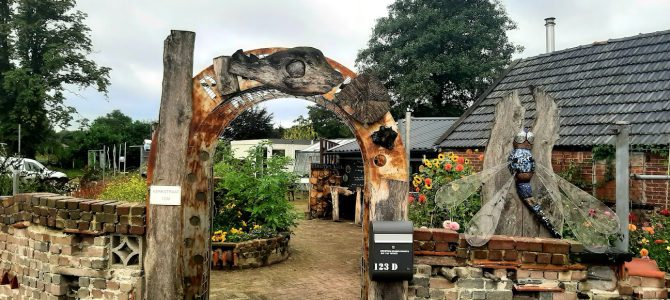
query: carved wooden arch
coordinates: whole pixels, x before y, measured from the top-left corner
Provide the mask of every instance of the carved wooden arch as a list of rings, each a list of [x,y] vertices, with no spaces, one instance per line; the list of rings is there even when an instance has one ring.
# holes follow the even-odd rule
[[[181,278],[183,299],[206,298],[209,290],[210,232],[212,193],[212,155],[221,133],[232,120],[245,110],[263,101],[280,98],[299,98],[311,101],[336,113],[353,132],[359,144],[364,162],[365,180],[363,214],[363,250],[361,299],[406,299],[407,282],[386,283],[370,282],[367,270],[369,220],[407,220],[408,171],[406,167],[407,158],[394,119],[388,111],[388,102],[385,107],[376,99],[368,102],[365,98],[387,93],[375,79],[368,76],[360,76],[333,60],[323,57],[332,69],[343,75],[343,81],[352,83],[341,89],[340,81],[328,91],[317,95],[294,94],[287,90],[279,91],[275,86],[230,73],[231,57],[215,57],[213,64],[193,77],[190,84],[191,96],[191,109],[183,177],[181,181],[182,192],[181,219],[181,241],[177,242],[179,258],[176,278]],[[155,273],[170,269],[148,257],[153,253],[148,249],[144,265],[150,265],[147,271],[147,298],[166,295],[161,292],[152,293],[151,279],[159,278]],[[156,234],[151,234],[152,226],[159,227],[155,208],[150,205],[151,213],[147,230],[147,248],[157,248],[161,245]],[[242,61],[248,56],[284,55],[288,48],[262,48],[245,52]],[[166,41],[164,60],[167,74],[169,43],[179,43],[178,37],[185,32],[173,31]],[[152,153],[155,158],[150,158],[150,167],[149,182],[156,184],[152,177],[157,176],[161,164],[154,162],[160,154]],[[166,82],[168,75],[164,73],[163,94],[161,108],[161,119],[166,96]],[[154,137],[158,142],[156,153],[160,153],[162,139]],[[371,122],[370,114],[380,116]],[[174,45],[180,51],[184,45]],[[255,61],[249,64],[256,67]]]

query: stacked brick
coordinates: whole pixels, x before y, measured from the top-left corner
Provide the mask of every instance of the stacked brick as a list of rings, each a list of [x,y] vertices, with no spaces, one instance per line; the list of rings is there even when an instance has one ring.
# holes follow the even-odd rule
[[[215,269],[242,269],[259,267],[274,264],[286,260],[289,256],[289,245],[290,235],[286,234],[278,237],[267,239],[259,239],[236,243],[212,243],[212,267]]]
[[[110,201],[94,201],[41,193],[39,194],[25,194],[3,198],[0,212],[0,240],[0,271],[2,276],[16,281],[16,285],[0,284],[0,299],[141,299],[142,277],[141,262],[135,260],[130,264],[119,263],[118,257],[130,253],[136,257],[140,257],[135,245],[143,245],[144,223],[144,206]],[[129,238],[134,239],[134,244],[129,247],[125,244],[114,245],[114,241],[125,240]]]
[[[579,243],[556,239],[500,236],[493,236],[489,242],[481,247],[470,247],[462,234],[443,229],[415,229],[414,236],[415,268],[409,291],[410,299],[511,299],[515,298],[557,300],[596,299],[666,299],[667,292],[663,278],[656,281],[649,279],[637,281],[624,278],[620,281],[613,266],[591,265],[571,260],[571,257],[585,250]]]
[[[135,204],[113,201],[81,199],[47,193],[31,193],[2,198],[2,206],[0,210],[1,222],[5,224],[13,224],[24,221],[39,225],[72,233],[92,234],[113,233],[143,235],[145,231],[145,213],[146,209],[144,204]]]

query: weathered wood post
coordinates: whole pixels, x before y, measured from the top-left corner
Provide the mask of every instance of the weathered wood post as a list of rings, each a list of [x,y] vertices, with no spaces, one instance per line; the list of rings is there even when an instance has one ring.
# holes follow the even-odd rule
[[[164,68],[158,128],[154,137],[155,145],[152,149],[154,159],[150,162],[148,179],[151,185],[172,186],[181,186],[184,178],[192,110],[192,76],[195,33],[191,32],[173,30],[164,43]],[[146,242],[148,247],[144,256],[145,280],[145,299],[182,299],[184,294],[183,266],[181,256],[183,251],[182,226],[182,206],[148,205]]]
[[[620,230],[623,238],[616,240],[616,246],[618,250],[627,252],[629,244],[629,233],[627,223],[628,225],[629,207],[630,203],[629,196],[629,180],[630,182],[629,167],[630,163],[629,158],[629,134],[630,130],[629,123],[624,121],[616,122],[618,133],[616,139],[616,151],[615,155],[616,159],[616,213],[619,218]]]

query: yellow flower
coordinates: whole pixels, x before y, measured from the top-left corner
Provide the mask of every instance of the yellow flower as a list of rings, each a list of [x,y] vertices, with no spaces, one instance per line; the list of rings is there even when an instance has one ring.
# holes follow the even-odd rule
[[[426,184],[425,187],[425,188],[430,190],[431,188],[432,190],[432,184],[428,185],[430,184]]]
[[[246,227],[247,225],[245,221],[243,220],[241,223],[243,227]]]
[[[470,164],[471,161],[469,159],[465,159],[465,164]]]
[[[253,229],[257,229],[261,228],[261,225],[255,224],[253,228]]]
[[[667,245],[666,250],[670,252],[670,246],[668,246]]]
[[[425,166],[430,168],[431,166],[432,168],[432,164],[431,161],[427,159],[423,159],[423,163]]]
[[[450,159],[454,157],[456,155],[452,152],[449,152],[446,154],[449,159],[450,157]]]
[[[649,242],[649,240],[645,238],[643,238],[640,242],[640,244],[645,245],[647,245]]]
[[[479,152],[479,149],[475,149],[474,152]]]
[[[213,233],[216,235],[220,235],[224,232],[222,230],[218,230]]]
[[[439,167],[440,163],[440,160],[438,159],[433,159],[432,161],[432,165],[435,167]]]
[[[438,159],[442,161],[445,160],[446,156],[445,153],[442,152],[438,154]]]

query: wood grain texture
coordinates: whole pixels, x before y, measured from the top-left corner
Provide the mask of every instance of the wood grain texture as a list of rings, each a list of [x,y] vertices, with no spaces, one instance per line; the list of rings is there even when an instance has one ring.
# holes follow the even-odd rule
[[[165,41],[163,58],[164,70],[158,130],[156,135],[157,143],[155,158],[155,163],[152,167],[152,185],[162,185],[181,186],[184,179],[184,168],[186,160],[187,144],[192,112],[191,94],[192,84],[193,56],[195,33],[182,31],[172,31]],[[180,206],[169,206],[149,205],[149,216],[146,235],[147,248],[144,257],[146,299],[182,299],[184,294],[181,257],[182,233],[182,211]]]
[[[361,74],[344,87],[336,96],[334,101],[352,116],[356,120],[364,124],[370,124],[380,119],[389,111],[391,98],[388,92],[380,81],[375,77],[365,74]]]
[[[559,118],[559,109],[554,99],[541,88],[537,87],[530,87],[535,103],[536,110],[534,123],[531,131],[534,133],[535,139],[531,152],[535,161],[536,169],[541,166],[553,173],[551,158],[554,145],[559,136],[558,131],[560,127]],[[534,192],[537,196],[541,193],[546,194],[538,176],[534,176],[531,181],[531,185]],[[552,215],[555,220],[564,220],[558,206],[545,210],[545,213]],[[542,225],[538,232],[538,236],[545,237],[551,237],[551,233]],[[562,223],[560,224],[552,224],[557,228],[559,232],[562,232]],[[545,184],[555,185],[555,182],[548,182]]]
[[[228,72],[230,61],[230,57],[226,56],[220,56],[213,59],[213,68],[216,75],[215,79],[217,83],[217,87],[221,95],[228,95],[239,91],[239,84],[236,76]]]
[[[259,82],[265,85],[293,95],[321,95],[329,92],[344,80],[343,76],[330,66],[323,54],[317,49],[309,47],[297,47],[278,51],[260,59],[256,55],[244,53],[241,49],[234,53],[231,57],[228,71],[233,74]]]

